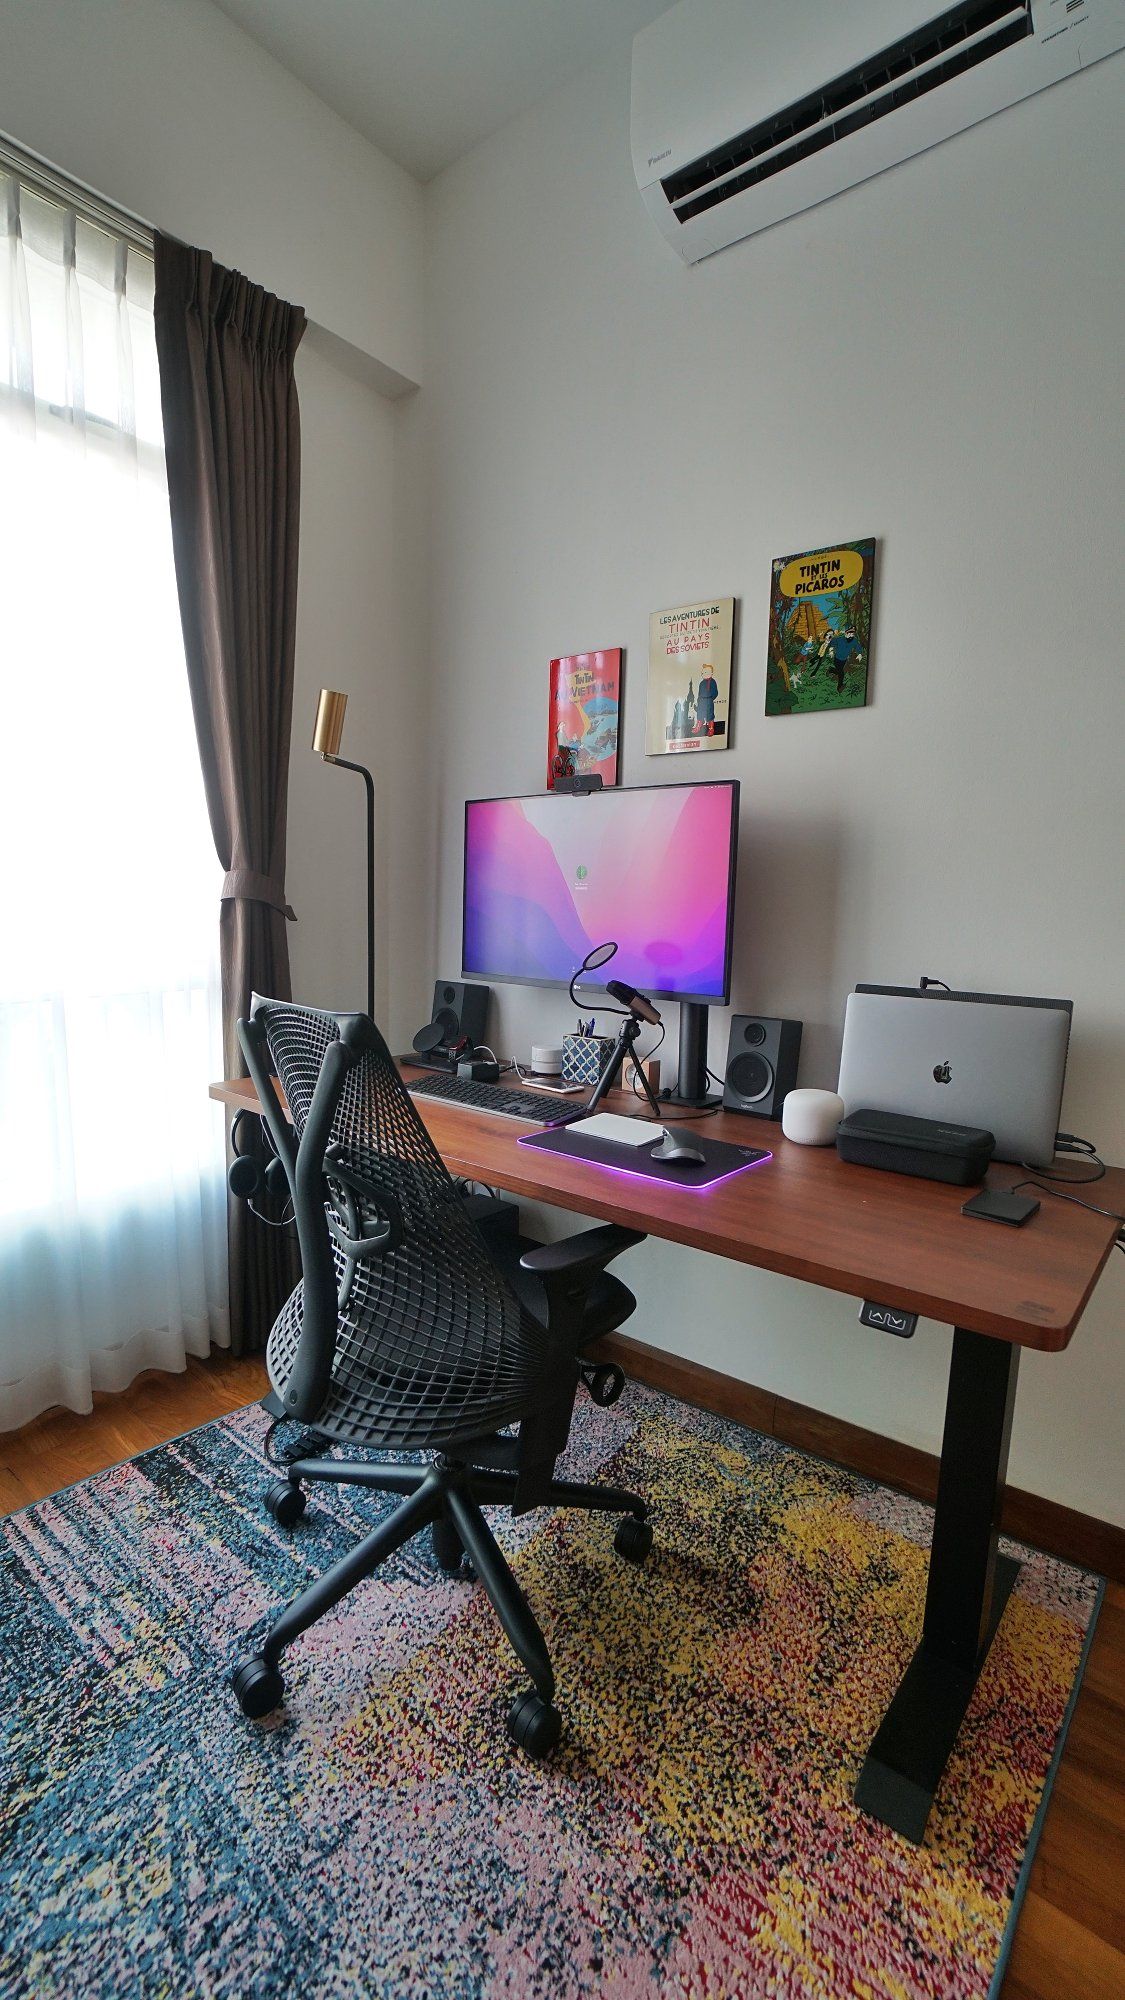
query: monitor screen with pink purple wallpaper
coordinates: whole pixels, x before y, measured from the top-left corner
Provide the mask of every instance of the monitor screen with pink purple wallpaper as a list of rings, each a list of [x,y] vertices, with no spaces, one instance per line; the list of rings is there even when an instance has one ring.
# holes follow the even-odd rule
[[[610,974],[655,997],[721,1004],[728,1002],[739,794],[737,780],[609,790],[584,795],[554,794],[466,802],[463,969],[466,976],[547,985],[566,984],[593,946],[614,939],[619,947]]]

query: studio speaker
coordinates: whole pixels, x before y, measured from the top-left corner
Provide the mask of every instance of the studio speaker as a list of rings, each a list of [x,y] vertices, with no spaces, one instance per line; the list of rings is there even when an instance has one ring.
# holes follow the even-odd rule
[[[430,1027],[441,1031],[439,1039],[433,1041],[425,1029],[415,1039],[416,1049],[423,1034],[430,1049],[449,1048],[466,1038],[474,1045],[485,1041],[486,1019],[490,988],[482,984],[439,980],[435,985]]]
[[[723,1103],[724,1108],[772,1119],[779,1119],[785,1095],[796,1085],[802,1030],[802,1022],[765,1017],[737,1015],[732,1018],[724,1078]]]

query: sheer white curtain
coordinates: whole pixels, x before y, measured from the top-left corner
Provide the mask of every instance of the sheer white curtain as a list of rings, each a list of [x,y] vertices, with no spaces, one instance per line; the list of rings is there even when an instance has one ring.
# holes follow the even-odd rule
[[[86,1411],[94,1389],[119,1390],[144,1366],[172,1369],[228,1340],[222,1120],[205,1089],[222,1064],[217,951],[219,872],[207,819],[185,671],[172,558],[152,307],[152,258],[57,202],[38,196],[0,165],[0,1420],[0,1431],[20,1425],[53,1402]]]

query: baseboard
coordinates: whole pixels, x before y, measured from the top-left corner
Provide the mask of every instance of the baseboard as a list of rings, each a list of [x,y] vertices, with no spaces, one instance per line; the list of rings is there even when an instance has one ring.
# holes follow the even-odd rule
[[[725,1416],[800,1449],[804,1449],[932,1503],[937,1495],[938,1457],[620,1333],[606,1337],[594,1351],[602,1358],[616,1360],[633,1377],[714,1413]],[[1119,1583],[1125,1583],[1125,1530],[1022,1489],[1008,1488],[1001,1521],[1005,1533]]]

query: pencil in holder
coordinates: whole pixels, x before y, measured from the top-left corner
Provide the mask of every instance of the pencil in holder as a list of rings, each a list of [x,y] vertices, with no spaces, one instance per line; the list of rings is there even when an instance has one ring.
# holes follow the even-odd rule
[[[567,1035],[562,1040],[562,1079],[564,1083],[586,1085],[593,1088],[600,1079],[612,1055],[615,1043],[613,1038],[602,1036],[587,1036]]]

